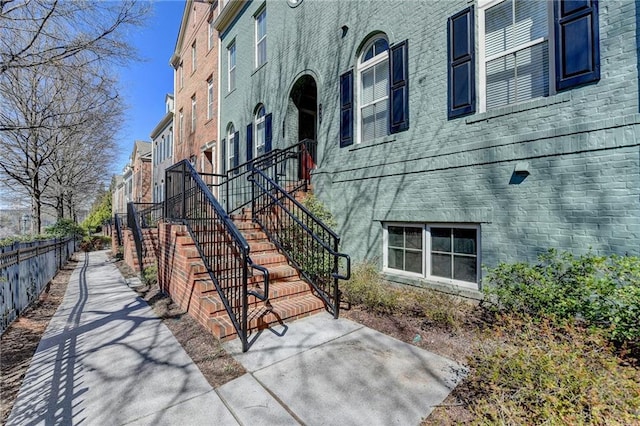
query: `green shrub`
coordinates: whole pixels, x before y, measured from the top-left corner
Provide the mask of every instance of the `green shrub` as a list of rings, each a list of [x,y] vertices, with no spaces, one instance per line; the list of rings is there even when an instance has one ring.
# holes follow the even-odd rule
[[[147,267],[143,271],[142,276],[142,280],[144,284],[151,286],[157,284],[158,278],[158,269],[156,265],[155,265]]]
[[[638,387],[640,372],[631,366],[623,364],[614,354],[602,332],[585,329],[569,322],[561,327],[546,319],[535,321],[528,317],[501,316],[501,325],[493,330],[499,341],[484,346],[470,362],[471,374],[462,386],[471,397],[468,402],[478,424],[637,424],[640,420],[640,394]]]
[[[640,257],[596,256],[590,253],[576,257],[570,253],[551,250],[538,258],[540,263],[533,265],[522,263],[507,264],[502,263],[495,268],[489,270],[485,278],[484,292],[495,310],[536,316],[549,316],[561,321],[573,319],[585,320],[588,325],[606,330],[610,338],[618,344],[629,343],[636,346],[640,341],[640,325],[637,319],[640,314]]]
[[[77,235],[82,236],[86,235],[86,231],[72,220],[68,219],[61,219],[53,225],[45,228],[45,234],[54,237],[58,238]]]

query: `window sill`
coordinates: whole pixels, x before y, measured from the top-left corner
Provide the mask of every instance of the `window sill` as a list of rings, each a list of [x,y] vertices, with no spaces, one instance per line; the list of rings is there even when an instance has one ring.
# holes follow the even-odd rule
[[[538,99],[499,108],[482,113],[476,114],[466,118],[465,121],[466,124],[471,124],[516,113],[532,110],[566,102],[571,101],[571,91],[562,93]]]
[[[377,138],[371,141],[359,143],[348,150],[350,152],[359,150],[367,148],[370,148],[389,143],[393,142],[397,139],[395,135],[388,135],[386,136]]]
[[[268,61],[265,61],[265,62],[256,68],[254,70],[251,75],[252,76],[262,69],[267,65]]]
[[[480,289],[478,284],[468,283],[468,286],[442,282],[427,278],[423,276],[417,277],[394,273],[384,270],[382,276],[387,280],[393,283],[407,285],[421,288],[425,288],[475,300],[483,300],[484,296]]]

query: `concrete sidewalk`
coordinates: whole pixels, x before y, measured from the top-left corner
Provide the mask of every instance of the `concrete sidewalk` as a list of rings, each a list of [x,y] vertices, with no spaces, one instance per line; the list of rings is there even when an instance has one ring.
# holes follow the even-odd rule
[[[73,273],[64,299],[49,325],[34,356],[7,424],[12,425],[60,424],[113,425],[133,424],[138,425],[269,425],[292,424],[415,425],[445,398],[465,372],[458,364],[344,319],[334,320],[328,315],[320,314],[259,334],[249,352],[242,354],[238,340],[224,345],[248,369],[246,374],[214,391],[171,333],[154,314],[150,307],[129,288],[115,266],[107,259],[106,252],[88,253]]]

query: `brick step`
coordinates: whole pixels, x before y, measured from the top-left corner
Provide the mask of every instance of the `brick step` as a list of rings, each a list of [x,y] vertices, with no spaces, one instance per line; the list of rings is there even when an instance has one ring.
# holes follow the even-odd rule
[[[250,249],[250,255],[252,256],[259,253],[269,252],[273,251],[277,251],[276,245],[270,242],[264,242],[256,240],[249,243]]]
[[[270,284],[269,295],[269,299],[271,303],[275,303],[284,300],[300,297],[311,293],[311,288],[306,282],[299,280],[294,281],[278,281]],[[201,293],[198,302],[206,314],[212,317],[219,316],[226,316],[227,314],[222,301],[217,292],[213,283],[209,281],[208,287],[214,290],[207,293]],[[255,308],[260,306],[265,302],[252,295],[248,295],[248,303],[251,308]],[[263,289],[260,287],[253,287],[249,286],[248,290],[253,290],[262,293]],[[241,291],[238,288],[238,297]],[[233,305],[235,301],[231,301]],[[240,304],[239,300],[236,304]]]
[[[275,251],[269,252],[257,253],[250,256],[252,261],[256,264],[269,268],[269,266],[275,266],[286,265],[288,264],[288,260],[285,256],[274,250]]]
[[[245,230],[261,230],[260,225],[249,220],[235,220],[233,221],[237,229],[241,231],[241,232]]]
[[[288,322],[314,314],[326,310],[322,300],[310,294],[302,296],[278,301],[271,302],[271,308],[266,307],[264,304],[256,308],[250,309],[248,313],[248,327],[250,331],[256,331],[266,329],[273,325],[279,325],[286,321]],[[208,323],[208,327],[220,340],[228,340],[236,337],[237,334],[230,319],[226,316],[218,316],[210,319]]]

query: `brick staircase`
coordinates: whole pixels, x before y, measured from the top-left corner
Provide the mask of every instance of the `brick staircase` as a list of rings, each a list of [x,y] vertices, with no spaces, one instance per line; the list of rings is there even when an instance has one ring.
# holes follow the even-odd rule
[[[287,264],[287,260],[268,239],[257,224],[251,222],[249,214],[233,215],[234,222],[249,244],[251,260],[255,263],[268,269],[270,278],[269,301],[265,303],[250,294],[249,298],[248,326],[250,333],[325,310],[324,301],[312,294],[310,285],[301,279],[296,269]],[[175,243],[174,262],[180,262],[171,271],[171,277],[159,277],[165,284],[173,300],[194,317],[217,337],[224,340],[237,337],[236,331],[208,273],[193,241],[183,226],[165,225],[176,229],[169,232],[176,234],[172,239]],[[255,270],[248,282],[248,288],[261,292],[264,286],[262,274]],[[160,258],[160,271],[166,271]],[[160,239],[166,238],[166,232],[161,231]]]

